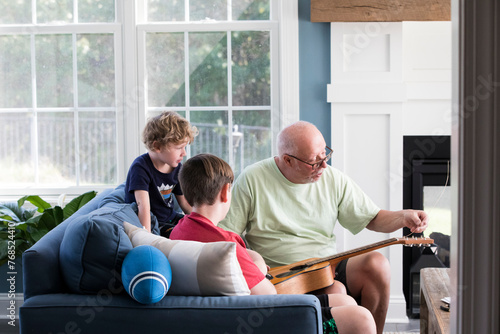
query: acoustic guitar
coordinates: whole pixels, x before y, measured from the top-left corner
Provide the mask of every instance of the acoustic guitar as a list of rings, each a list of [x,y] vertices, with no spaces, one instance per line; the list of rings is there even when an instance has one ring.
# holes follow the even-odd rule
[[[308,259],[291,264],[270,269],[268,277],[275,286],[278,294],[303,294],[329,286],[334,283],[334,274],[332,271],[332,266],[334,267],[342,260],[359,255],[381,248],[393,245],[400,244],[408,246],[428,246],[433,244],[435,240],[428,238],[411,238],[405,237],[403,238],[392,238],[362,247],[339,253],[330,257]]]

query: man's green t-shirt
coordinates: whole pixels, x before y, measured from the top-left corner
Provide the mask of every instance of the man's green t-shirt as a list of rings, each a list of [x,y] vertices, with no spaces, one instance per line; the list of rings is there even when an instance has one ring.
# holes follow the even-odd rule
[[[366,194],[348,176],[328,165],[318,182],[306,184],[295,184],[286,179],[279,170],[273,157],[249,166],[238,178],[233,185],[231,206],[227,216],[218,226],[242,235],[246,231],[245,237],[250,247],[262,255],[268,265],[272,267],[284,265],[310,258],[330,256],[336,254],[336,239],[333,230],[337,221],[354,235],[364,229],[380,210]]]

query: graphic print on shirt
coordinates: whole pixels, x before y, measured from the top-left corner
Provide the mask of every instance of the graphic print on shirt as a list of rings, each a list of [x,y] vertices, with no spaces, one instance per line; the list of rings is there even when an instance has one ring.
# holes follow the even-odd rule
[[[175,185],[164,185],[162,182],[162,185],[157,187],[165,203],[167,204],[171,203],[172,199],[172,192]]]

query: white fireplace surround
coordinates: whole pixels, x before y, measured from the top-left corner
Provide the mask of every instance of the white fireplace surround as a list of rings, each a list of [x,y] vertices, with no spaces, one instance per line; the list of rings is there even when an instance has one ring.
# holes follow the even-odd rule
[[[351,176],[381,208],[392,210],[402,210],[403,152],[403,135],[451,135],[451,45],[452,39],[451,22],[369,22],[365,23],[331,23],[331,83],[327,88],[327,99],[331,104],[332,115],[331,120],[333,157],[332,165]],[[380,250],[390,261],[392,270],[391,293],[387,322],[407,322],[405,301],[402,288],[402,246],[391,246]],[[336,231],[339,252],[396,236],[403,236],[401,231],[390,234],[375,233],[366,230],[355,236],[338,227]]]

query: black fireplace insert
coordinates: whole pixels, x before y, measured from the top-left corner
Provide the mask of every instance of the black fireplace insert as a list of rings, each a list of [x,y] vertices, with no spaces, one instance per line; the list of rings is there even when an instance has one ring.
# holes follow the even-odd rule
[[[423,209],[427,212],[433,211],[437,218],[431,218],[428,230],[423,233],[411,235],[417,237],[430,237],[434,239],[435,245],[431,247],[421,247],[403,248],[403,290],[406,301],[407,315],[411,318],[418,318],[420,313],[419,307],[420,303],[420,269],[430,267],[449,267],[449,255],[451,228],[451,211],[446,210],[450,181],[450,136],[404,136],[403,155],[403,209]],[[403,228],[403,236],[407,236],[411,231],[407,228]],[[438,210],[434,208],[438,202],[445,207]]]

